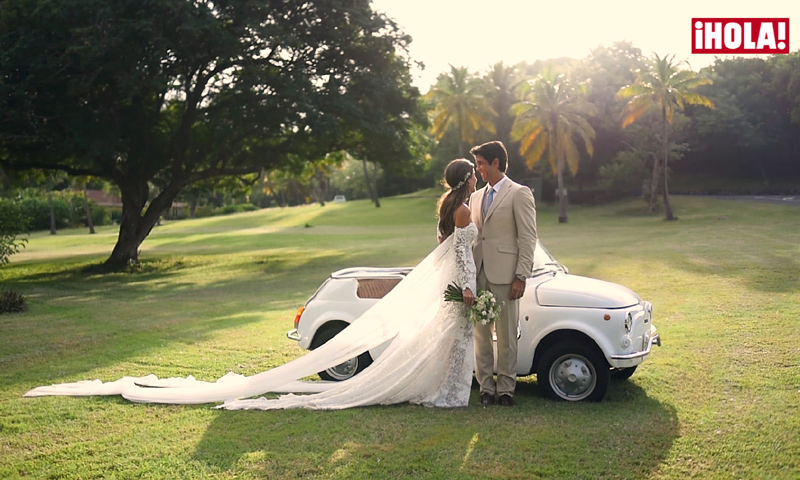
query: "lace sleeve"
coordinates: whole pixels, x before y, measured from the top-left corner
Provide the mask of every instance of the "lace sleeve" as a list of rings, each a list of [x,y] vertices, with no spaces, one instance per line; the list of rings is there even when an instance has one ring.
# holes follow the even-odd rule
[[[472,254],[472,238],[466,228],[460,228],[456,227],[454,233],[454,247],[456,270],[456,283],[463,289],[470,288],[473,293],[477,293],[476,286],[476,269]]]

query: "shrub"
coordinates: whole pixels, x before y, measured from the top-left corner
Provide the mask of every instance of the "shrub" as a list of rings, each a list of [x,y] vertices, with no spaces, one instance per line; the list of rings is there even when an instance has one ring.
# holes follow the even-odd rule
[[[225,215],[244,212],[254,211],[260,208],[250,203],[243,203],[241,204],[235,204],[227,205],[217,208],[212,208],[207,205],[198,207],[195,211],[195,218],[200,218]]]
[[[24,246],[26,239],[17,239],[17,235],[28,230],[28,221],[18,203],[5,199],[0,199],[0,265],[8,263],[8,257],[16,253]]]
[[[68,222],[68,227],[76,227],[87,226],[85,200],[82,192],[73,191],[71,192],[64,192],[60,194],[60,200],[67,202],[70,208],[70,212]],[[94,226],[110,225],[112,221],[111,212],[106,208],[98,206],[95,202],[90,200],[89,203],[89,210],[92,220]]]
[[[26,311],[28,308],[24,295],[12,289],[4,290],[0,293],[0,313],[14,313]]]
[[[617,154],[611,162],[599,168],[600,180],[599,185],[611,197],[622,197],[635,195],[637,196],[642,195],[643,183],[647,178],[647,171],[644,159],[634,152],[628,151],[624,151]]]
[[[52,198],[57,229],[81,227],[87,225],[86,215],[83,194],[79,192],[54,192]],[[27,219],[29,228],[33,231],[50,229],[50,208],[48,196],[26,196],[16,202]],[[113,222],[112,213],[109,209],[99,206],[94,202],[90,200],[90,215],[95,226],[108,225]]]
[[[25,197],[19,201],[19,205],[29,222],[29,226],[31,230],[50,230],[50,208],[48,199],[45,197]],[[54,195],[53,200],[53,204],[57,229],[68,227],[71,223],[72,211],[71,204]]]
[[[229,214],[245,212],[253,211],[258,210],[258,207],[252,204],[248,203],[241,203],[243,204],[228,205],[215,210],[220,212],[219,214],[225,215]]]
[[[99,226],[108,225],[112,224],[112,215],[110,210],[106,208],[98,206],[92,202],[90,202],[90,212],[94,226]]]

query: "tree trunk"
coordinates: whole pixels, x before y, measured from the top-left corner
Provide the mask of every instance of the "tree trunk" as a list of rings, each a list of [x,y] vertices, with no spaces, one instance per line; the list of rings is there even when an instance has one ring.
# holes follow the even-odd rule
[[[194,195],[190,198],[189,207],[189,217],[193,219],[195,217],[198,201],[197,197],[198,196]]]
[[[379,167],[377,163],[373,163],[373,174],[372,179],[373,183],[374,199],[376,206],[376,208],[380,208],[380,203],[378,189],[378,184],[379,170],[378,172]]]
[[[300,191],[298,183],[296,179],[291,179],[290,183],[292,191],[293,191],[295,199],[295,205],[301,205]]]
[[[327,196],[327,189],[326,178],[324,173],[321,168],[317,168],[314,175],[315,185],[314,191],[317,198],[317,202],[324,207],[326,202],[325,200]]]
[[[568,223],[567,213],[566,196],[564,189],[563,172],[563,162],[560,153],[558,138],[558,123],[556,119],[553,123],[553,134],[557,164],[558,196],[558,223]]]
[[[151,201],[146,210],[144,208],[147,203],[149,191],[147,184],[134,184],[118,182],[120,188],[122,203],[122,213],[120,224],[119,236],[110,257],[106,260],[105,265],[114,270],[121,270],[132,264],[138,264],[139,247],[159,220],[160,214],[170,206],[180,190],[180,185],[170,185]]]
[[[656,205],[657,193],[659,189],[660,183],[660,175],[661,169],[659,161],[659,155],[653,155],[653,164],[652,177],[650,185],[650,196],[648,204],[648,213],[653,214],[656,210]]]
[[[55,213],[54,208],[54,204],[52,196],[52,191],[48,195],[48,200],[50,212],[50,235],[57,235],[56,224]]]
[[[91,214],[91,211],[87,196],[87,191],[84,183],[83,192],[84,208],[86,213],[87,225],[89,229],[89,234],[94,234],[96,233],[94,228],[93,221]]]
[[[668,188],[668,167],[669,151],[668,128],[668,124],[665,109],[662,108],[663,130],[663,183],[663,196],[665,211],[665,219],[670,221],[675,219],[670,202]]]
[[[376,208],[380,208],[380,202],[377,193],[377,186],[375,181],[374,185],[370,177],[366,161],[362,161],[364,173],[367,188],[371,199],[375,204]]]

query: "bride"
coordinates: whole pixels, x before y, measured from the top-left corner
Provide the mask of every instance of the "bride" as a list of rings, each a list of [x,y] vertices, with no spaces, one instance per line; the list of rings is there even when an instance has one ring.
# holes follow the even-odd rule
[[[215,382],[197,381],[193,377],[160,379],[152,375],[144,377],[126,377],[113,382],[87,381],[39,387],[25,393],[26,397],[54,395],[118,395],[135,402],[182,404],[225,402],[217,408],[232,409],[279,409],[300,408],[333,410],[360,406],[408,403],[434,407],[463,407],[468,405],[473,369],[473,326],[467,319],[467,306],[472,305],[476,288],[475,268],[471,247],[478,231],[470,219],[470,212],[465,203],[475,188],[477,181],[472,163],[465,159],[455,159],[446,166],[443,183],[450,189],[438,200],[438,246],[388,294],[338,335],[320,347],[286,364],[249,377],[229,373]],[[383,343],[392,340],[388,348],[366,369],[357,376],[341,382],[298,381],[303,378],[336,365]],[[443,292],[453,281],[463,289],[464,304],[444,301]],[[291,392],[274,398],[249,398],[257,395]]]

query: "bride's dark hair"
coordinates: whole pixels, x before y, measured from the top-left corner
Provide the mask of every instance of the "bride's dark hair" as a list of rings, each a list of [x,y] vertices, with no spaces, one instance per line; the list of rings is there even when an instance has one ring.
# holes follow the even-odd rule
[[[474,173],[474,168],[472,163],[466,159],[461,158],[453,160],[446,166],[442,183],[444,187],[449,189],[439,199],[437,211],[439,232],[441,233],[443,239],[449,236],[453,233],[455,228],[454,213],[459,206],[465,203],[469,195],[469,181]]]

